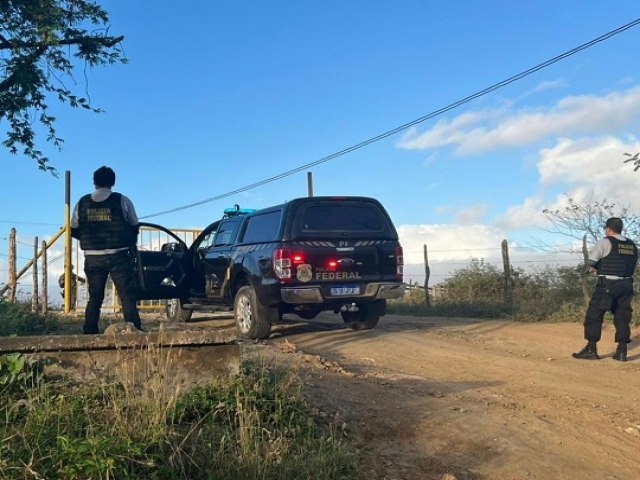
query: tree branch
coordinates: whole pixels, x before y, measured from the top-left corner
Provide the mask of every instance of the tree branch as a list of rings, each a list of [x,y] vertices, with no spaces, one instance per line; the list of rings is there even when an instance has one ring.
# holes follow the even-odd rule
[[[6,78],[0,82],[0,92],[6,91],[13,86],[16,82],[17,77],[18,77],[20,72],[17,70],[10,75]],[[42,55],[46,50],[47,46],[40,46],[36,51],[31,53],[27,59],[27,60],[31,61],[36,59]],[[0,112],[1,117],[3,112]]]
[[[96,42],[107,48],[111,48],[115,45],[123,40],[125,36],[111,37],[86,36],[67,38],[58,41],[42,42],[23,42],[12,40],[8,40],[0,35],[2,43],[0,45],[0,50],[18,48],[31,48],[36,47],[45,49],[52,46],[83,44]]]

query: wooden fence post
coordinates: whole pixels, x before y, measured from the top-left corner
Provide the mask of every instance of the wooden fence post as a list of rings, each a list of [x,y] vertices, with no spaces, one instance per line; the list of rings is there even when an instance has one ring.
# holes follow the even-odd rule
[[[589,254],[587,246],[587,236],[586,233],[583,237],[582,249],[583,257],[584,268],[582,269],[581,280],[583,296],[585,304],[588,305],[590,298],[588,284],[588,275],[587,271],[588,265],[588,256]]]
[[[504,298],[505,306],[510,310],[513,306],[513,282],[511,273],[511,267],[509,257],[508,247],[508,243],[506,239],[502,241],[502,253],[504,273]]]
[[[38,310],[38,261],[37,263],[38,255],[38,237],[36,236],[34,240],[34,253],[32,265],[33,286],[32,287],[32,312],[37,314]]]
[[[425,305],[429,307],[431,304],[429,290],[430,268],[428,258],[427,244],[423,244],[424,252],[425,276],[424,288],[425,296]]]
[[[47,253],[47,243],[43,239],[42,244],[42,283],[41,306],[42,315],[46,315],[48,312],[48,276]]]
[[[9,239],[9,258],[8,263],[9,263],[8,286],[9,287],[8,300],[10,302],[14,302],[16,294],[17,285],[16,268],[17,255],[16,248],[16,231],[13,227],[10,232]]]

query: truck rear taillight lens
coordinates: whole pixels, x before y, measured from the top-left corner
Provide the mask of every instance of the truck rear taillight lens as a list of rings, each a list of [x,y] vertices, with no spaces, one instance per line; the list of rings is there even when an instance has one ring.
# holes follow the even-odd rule
[[[273,255],[273,266],[274,272],[276,276],[279,280],[290,280],[292,277],[292,272],[291,265],[292,267],[291,253],[289,249],[275,249]]]
[[[401,246],[399,246],[395,248],[396,265],[396,276],[401,279],[402,279],[403,275],[404,257],[403,259],[403,250]]]
[[[273,251],[273,267],[276,277],[280,280],[287,281],[293,279],[293,268],[297,266],[305,263],[305,251],[295,251],[285,248],[280,248]]]

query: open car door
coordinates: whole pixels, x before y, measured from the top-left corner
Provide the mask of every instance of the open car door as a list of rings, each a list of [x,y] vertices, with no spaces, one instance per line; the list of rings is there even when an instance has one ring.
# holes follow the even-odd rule
[[[187,245],[171,231],[157,224],[141,222],[139,226],[159,231],[165,240],[158,246],[159,250],[151,250],[141,247],[137,247],[134,261],[138,280],[137,293],[139,300],[180,298],[185,296],[189,290],[190,282],[188,266],[189,262]]]

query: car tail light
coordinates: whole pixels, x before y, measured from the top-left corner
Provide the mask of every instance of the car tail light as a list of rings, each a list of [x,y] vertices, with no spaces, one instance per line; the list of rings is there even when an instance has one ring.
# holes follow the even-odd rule
[[[292,279],[292,266],[291,253],[289,249],[278,248],[274,250],[273,255],[273,267],[276,277],[280,280],[286,281]]]
[[[397,246],[395,249],[396,265],[396,276],[400,279],[402,279],[403,275],[404,258],[403,257],[403,250],[401,246]]]

